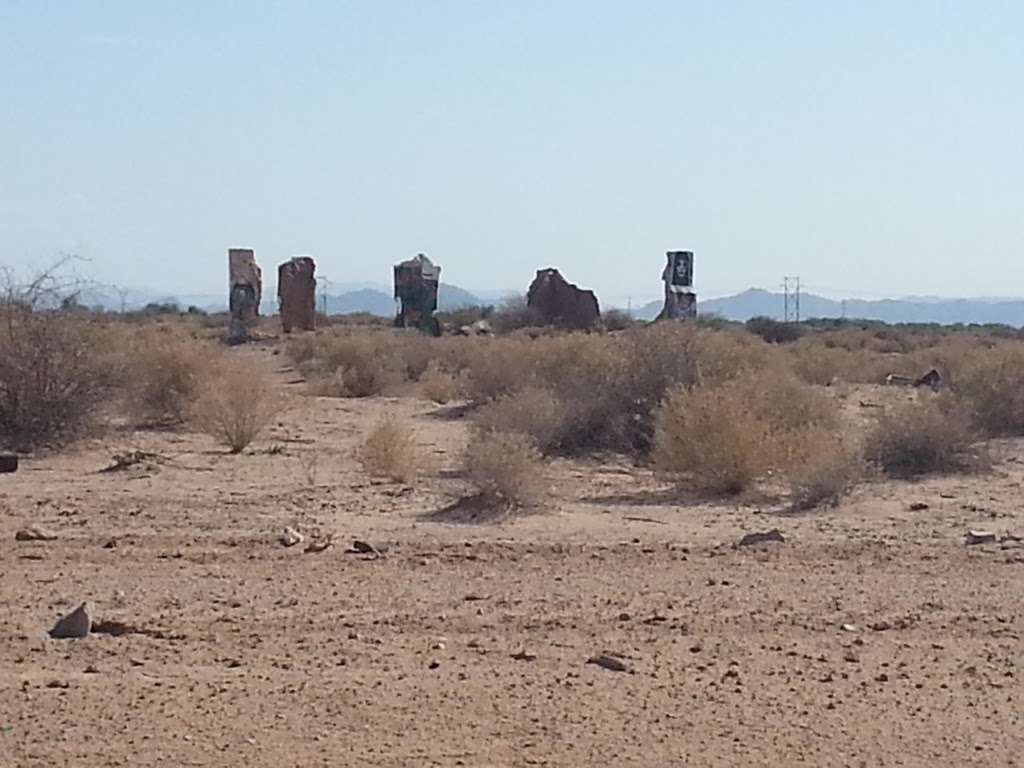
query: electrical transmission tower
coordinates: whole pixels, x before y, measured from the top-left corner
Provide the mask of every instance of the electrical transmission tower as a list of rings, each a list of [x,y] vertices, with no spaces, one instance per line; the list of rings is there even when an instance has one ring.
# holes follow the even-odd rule
[[[801,292],[800,276],[792,277],[788,276],[784,278],[783,286],[784,296],[784,322],[794,322],[799,323],[801,318],[800,306]]]

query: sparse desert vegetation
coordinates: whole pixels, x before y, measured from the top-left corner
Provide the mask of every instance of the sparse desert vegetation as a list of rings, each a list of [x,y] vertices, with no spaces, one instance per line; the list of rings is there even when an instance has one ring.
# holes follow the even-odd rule
[[[529,437],[520,433],[479,432],[465,449],[464,470],[467,478],[479,496],[489,504],[507,510],[538,507],[541,503],[547,486],[540,453]]]
[[[233,453],[239,453],[249,446],[282,410],[284,403],[282,396],[265,377],[240,361],[220,361],[210,369],[199,386],[196,398],[190,407],[189,420],[199,430],[213,437]]]
[[[140,735],[152,740],[194,711],[194,693],[221,674],[211,696],[230,697],[231,724],[191,719],[195,740],[182,747],[196,764],[213,764],[196,747],[234,728],[272,731],[301,694],[326,750],[347,751],[357,736],[382,754],[407,737],[406,706],[429,713],[415,722],[436,738],[466,739],[464,697],[479,697],[557,720],[568,707],[585,714],[586,729],[563,727],[617,755],[620,719],[622,701],[642,728],[657,728],[644,705],[669,713],[679,703],[670,676],[682,670],[689,686],[715,668],[716,694],[768,721],[775,716],[745,691],[768,691],[790,711],[815,711],[836,729],[868,717],[903,723],[921,751],[934,743],[893,702],[902,702],[951,731],[976,721],[978,703],[1011,734],[1019,685],[1004,674],[1005,631],[1022,632],[1021,619],[1005,607],[1019,591],[1020,484],[1024,482],[1020,387],[1024,341],[984,329],[842,327],[746,328],[725,321],[615,325],[615,330],[569,335],[520,320],[496,335],[433,338],[349,319],[282,340],[267,321],[256,345],[228,348],[214,317],[155,311],[122,317],[49,309],[13,312],[0,334],[0,427],[5,445],[23,450],[23,469],[3,477],[1,514],[10,528],[39,525],[51,539],[5,537],[0,555],[10,566],[2,597],[11,607],[0,663],[0,723],[26,712],[39,723],[60,712],[63,680],[90,712],[115,712],[117,717],[83,716],[104,740],[91,762],[130,763],[138,754],[120,741],[123,698],[147,713]],[[41,628],[73,602],[89,597],[124,635],[36,655]],[[325,716],[348,684],[375,697],[350,696],[345,707],[383,725],[372,733]],[[252,764],[282,764],[293,758],[291,742],[262,744]],[[461,753],[518,761],[522,750],[476,745],[476,729]],[[943,376],[940,387],[885,385],[889,373],[913,379],[934,368]],[[3,734],[17,755],[43,754],[27,736]],[[168,686],[158,712],[147,705],[156,678],[185,682]],[[631,676],[590,663],[612,649]],[[967,668],[999,670],[999,696]],[[778,687],[781,667],[796,677],[831,682]],[[906,682],[891,675],[895,656],[906,662]],[[769,543],[741,545],[747,533],[767,533]],[[55,578],[55,565],[81,563],[89,563]],[[276,631],[253,636],[250,620]],[[942,643],[956,626],[956,650]],[[687,717],[709,722],[699,705]]]
[[[359,461],[365,471],[372,476],[387,478],[407,484],[414,482],[425,468],[426,462],[423,452],[409,426],[392,417],[383,419],[370,430],[359,449],[357,455]]]

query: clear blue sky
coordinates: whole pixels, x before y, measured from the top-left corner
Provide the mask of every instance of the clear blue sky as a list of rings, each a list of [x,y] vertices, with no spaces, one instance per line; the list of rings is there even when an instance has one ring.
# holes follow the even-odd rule
[[[445,281],[468,287],[525,289],[536,268],[552,265],[611,304],[656,297],[666,249],[694,249],[698,288],[705,296],[778,284],[783,275],[801,275],[807,287],[838,295],[1022,295],[1024,279],[1024,2],[774,2],[682,1],[294,2],[0,0],[0,263],[24,268],[72,251],[91,260],[83,269],[101,281],[185,292],[222,290],[228,246],[252,246],[267,273],[290,254],[311,253],[332,280],[389,280],[391,263],[424,250],[443,266]]]

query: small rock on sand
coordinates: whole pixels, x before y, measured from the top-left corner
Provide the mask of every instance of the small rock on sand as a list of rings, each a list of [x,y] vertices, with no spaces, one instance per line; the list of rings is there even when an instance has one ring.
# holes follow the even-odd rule
[[[84,638],[89,634],[92,628],[92,613],[88,603],[83,601],[75,610],[58,620],[49,633],[52,638],[61,639]]]
[[[291,547],[301,543],[304,541],[304,536],[291,526],[285,528],[279,540],[282,545],[286,547]]]
[[[992,543],[996,541],[996,534],[988,531],[974,530],[969,530],[965,535],[965,542],[968,546]]]
[[[15,540],[20,542],[35,541],[51,541],[57,539],[57,534],[43,527],[36,524],[32,524],[18,530],[15,534]]]
[[[785,538],[779,529],[773,529],[769,531],[749,533],[743,536],[738,543],[740,547],[756,545],[767,543],[785,543]]]
[[[592,664],[613,672],[626,672],[630,671],[628,666],[622,660],[606,654],[600,654],[589,658],[586,664]]]

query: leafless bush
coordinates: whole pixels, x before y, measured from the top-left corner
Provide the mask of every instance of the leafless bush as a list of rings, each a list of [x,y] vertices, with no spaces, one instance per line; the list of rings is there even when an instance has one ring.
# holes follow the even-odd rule
[[[752,406],[745,388],[727,384],[712,388],[678,389],[670,395],[657,413],[653,456],[655,467],[659,474],[697,492],[711,494],[735,494],[747,490],[771,464],[766,452],[770,437],[770,428],[767,420]]]
[[[215,364],[215,356],[211,347],[203,342],[161,329],[148,329],[140,332],[131,342],[125,365],[123,384],[129,409],[136,419],[144,424],[181,423],[188,419],[190,410]]]
[[[463,397],[465,389],[465,378],[461,372],[454,372],[443,367],[436,361],[432,361],[419,379],[421,393],[427,398],[437,403],[444,404]]]
[[[391,329],[339,327],[288,346],[288,353],[302,372],[312,383],[312,391],[317,394],[341,397],[363,397],[407,391],[406,385],[428,378],[425,387],[440,395],[445,388],[452,398],[457,396],[453,389],[462,389],[462,374],[470,348],[476,340],[465,338],[428,338],[421,334]]]
[[[975,425],[985,434],[991,436],[1011,436],[1024,435],[1024,346],[1019,343],[1000,345],[987,350],[976,360],[973,367],[963,368],[954,380],[955,392],[963,402]]]
[[[476,423],[486,431],[526,435],[544,453],[550,452],[559,447],[564,439],[572,418],[571,407],[546,388],[535,385],[528,386],[484,404],[477,413]]]
[[[866,438],[865,457],[889,475],[904,478],[936,473],[962,471],[976,466],[978,458],[972,447],[977,439],[968,414],[954,399],[928,397],[922,401],[903,404],[884,416]]]
[[[638,323],[627,311],[618,309],[610,309],[602,313],[601,318],[601,325],[605,331],[622,331],[634,326]]]
[[[375,426],[367,435],[356,456],[366,472],[373,476],[384,477],[407,484],[411,483],[420,475],[424,468],[424,461],[422,452],[415,440],[413,432],[408,426],[393,418],[386,418]]]
[[[100,410],[110,392],[117,374],[100,325],[86,316],[71,315],[58,310],[38,309],[25,305],[7,303],[0,305],[0,440],[12,447],[27,448],[78,436],[95,425]]]
[[[537,506],[541,503],[547,488],[540,453],[529,438],[521,434],[509,433],[479,432],[466,449],[464,460],[464,469],[467,478],[486,502],[493,505],[513,508]]]
[[[94,425],[117,377],[117,369],[100,321],[89,312],[80,310],[73,296],[83,282],[67,269],[74,258],[68,257],[24,281],[18,281],[9,270],[0,269],[0,442],[16,448],[30,448],[41,444],[58,442],[80,435]]]
[[[313,359],[316,355],[318,347],[318,340],[316,336],[312,334],[301,334],[303,335],[294,336],[289,339],[286,345],[285,351],[289,358],[297,365],[301,365],[307,363]]]
[[[814,450],[814,437],[836,427],[836,406],[809,387],[797,383],[790,372],[768,370],[756,379],[739,377],[717,384],[678,388],[670,394],[656,412],[653,457],[656,469],[662,475],[691,490],[708,494],[733,494],[745,491],[770,470],[787,472],[808,462]]]
[[[504,300],[491,315],[488,321],[497,333],[506,333],[516,330],[533,327],[537,327],[545,324],[542,315],[528,305],[525,296],[516,296]]]
[[[200,386],[199,395],[190,408],[190,421],[197,429],[210,435],[234,453],[240,453],[260,434],[281,411],[284,405],[282,399],[271,383],[240,361],[232,361],[223,363],[211,370]]]
[[[504,405],[493,412],[516,413],[515,420],[540,426],[533,434],[544,450],[575,453],[607,450],[634,453],[647,452],[653,433],[653,412],[670,388],[704,382],[710,385],[789,363],[784,353],[740,333],[700,329],[690,324],[662,323],[654,326],[634,328],[613,336],[566,334],[544,336],[536,339],[496,338],[478,346],[476,355],[468,363],[468,396],[478,404],[501,400]],[[564,410],[554,436],[543,425],[550,415],[552,397]],[[522,389],[545,390],[551,397],[514,397]],[[493,413],[486,405],[481,413]]]
[[[807,448],[803,462],[790,469],[788,475],[793,508],[804,510],[819,507],[837,506],[842,498],[849,494],[864,477],[864,460],[859,450],[827,430],[805,430],[802,437]]]

